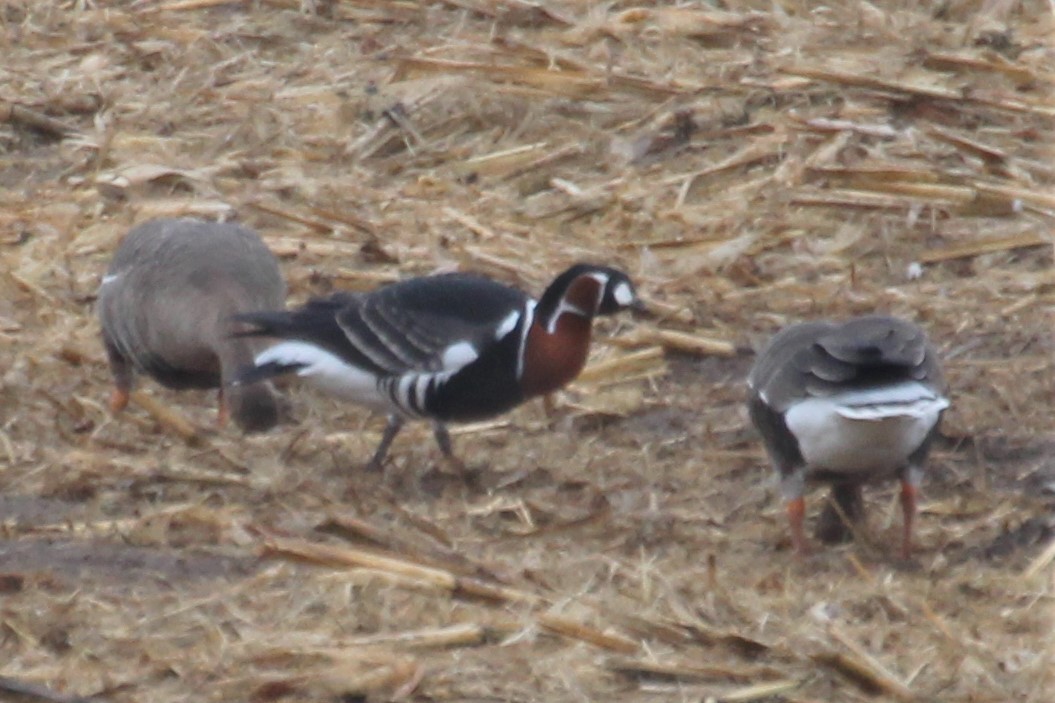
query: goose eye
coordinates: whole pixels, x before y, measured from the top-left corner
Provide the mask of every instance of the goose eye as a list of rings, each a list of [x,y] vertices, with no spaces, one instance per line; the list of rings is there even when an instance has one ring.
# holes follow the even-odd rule
[[[613,299],[619,306],[624,307],[628,306],[634,301],[635,296],[630,286],[625,282],[619,282],[614,288],[612,292]]]

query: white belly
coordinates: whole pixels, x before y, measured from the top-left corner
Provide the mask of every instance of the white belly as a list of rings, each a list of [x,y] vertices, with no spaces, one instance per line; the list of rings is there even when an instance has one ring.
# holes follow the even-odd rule
[[[811,468],[846,474],[871,473],[892,473],[907,465],[909,456],[918,449],[939,418],[941,411],[949,405],[948,400],[921,384],[910,382],[896,386],[856,391],[825,398],[810,398],[791,407],[784,417],[788,428],[795,436],[804,459]]]
[[[255,360],[256,364],[261,365],[273,362],[304,365],[296,373],[312,385],[327,393],[378,411],[391,412],[394,408],[391,400],[379,392],[375,376],[344,362],[334,354],[310,344],[297,341],[285,341],[277,344],[260,353]]]

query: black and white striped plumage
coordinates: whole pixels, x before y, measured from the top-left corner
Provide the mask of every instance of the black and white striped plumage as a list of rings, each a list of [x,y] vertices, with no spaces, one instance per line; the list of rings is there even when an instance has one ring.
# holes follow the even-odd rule
[[[592,317],[639,305],[634,287],[624,273],[608,267],[579,264],[568,269],[551,283],[537,304],[526,293],[478,275],[459,273],[408,279],[364,294],[338,293],[287,312],[262,312],[239,315],[237,319],[251,324],[256,334],[282,339],[256,357],[254,366],[243,370],[238,382],[248,383],[286,373],[296,373],[322,390],[389,415],[389,425],[370,466],[380,467],[391,441],[405,418],[426,418],[435,422],[437,439],[445,454],[451,454],[445,423],[486,419],[509,410],[529,398],[558,389],[577,375],[586,360]]]
[[[758,357],[748,379],[750,415],[781,478],[782,492],[787,503],[794,545],[799,552],[807,551],[802,526],[804,506],[802,497],[806,479],[832,483],[835,503],[852,520],[861,510],[860,485],[896,476],[901,480],[904,521],[902,552],[909,555],[916,490],[925,460],[948,402],[937,356],[920,327],[898,318],[874,315],[852,319],[844,323],[812,322],[790,326],[776,335]],[[832,541],[846,537],[837,514],[833,510],[822,518],[821,535]]]

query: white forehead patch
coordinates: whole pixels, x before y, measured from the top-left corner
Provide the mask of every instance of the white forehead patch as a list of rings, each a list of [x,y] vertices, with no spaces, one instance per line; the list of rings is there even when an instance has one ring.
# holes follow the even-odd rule
[[[113,282],[119,278],[121,274],[107,274],[102,277],[101,281],[100,286],[103,286]]]
[[[613,297],[618,305],[625,307],[631,304],[634,300],[635,296],[630,286],[625,282],[619,282],[613,290]]]

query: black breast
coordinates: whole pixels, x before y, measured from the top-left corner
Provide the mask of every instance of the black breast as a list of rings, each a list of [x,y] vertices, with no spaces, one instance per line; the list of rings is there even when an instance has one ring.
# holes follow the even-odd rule
[[[503,413],[519,405],[525,399],[516,375],[520,349],[521,329],[520,325],[492,346],[487,347],[480,357],[437,386],[426,402],[425,409],[430,416],[442,421],[456,421],[465,422],[483,420]]]

